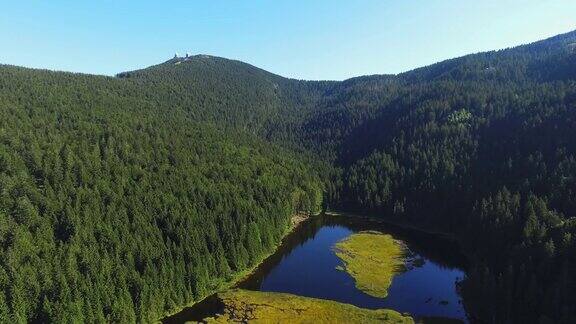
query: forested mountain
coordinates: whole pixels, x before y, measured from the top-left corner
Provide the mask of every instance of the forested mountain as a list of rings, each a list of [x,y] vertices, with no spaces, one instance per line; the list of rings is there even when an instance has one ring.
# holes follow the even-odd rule
[[[576,232],[576,117],[576,33],[572,32],[526,46],[458,58],[395,76],[365,77],[343,82],[333,96],[335,103],[318,110],[315,117],[307,122],[313,139],[320,138],[316,145],[323,148],[331,138],[336,149],[336,165],[342,169],[341,188],[335,201],[341,207],[364,211],[372,210],[404,222],[455,233],[469,250],[473,266],[464,287],[471,303],[468,308],[477,319],[486,322],[574,322],[576,309],[571,301],[576,295],[576,243],[573,238]],[[336,132],[329,126],[345,124]]]
[[[576,142],[574,130],[576,126],[576,32],[529,45],[500,51],[467,56],[399,75],[395,78],[385,77],[360,78],[351,86],[350,99],[328,113],[319,112],[312,126],[315,132],[333,132],[318,125],[331,125],[333,116],[345,116],[353,120],[348,135],[338,139],[337,164],[343,169],[342,186],[338,203],[352,209],[384,211],[400,220],[455,233],[468,248],[473,259],[470,277],[466,282],[465,291],[475,302],[468,308],[483,321],[506,322],[530,322],[537,321],[572,322],[576,311],[570,300],[575,297],[576,244],[573,238],[576,231]]]
[[[121,73],[115,78],[35,70],[0,66],[0,322],[57,321],[151,321],[214,290],[218,283],[253,264],[273,248],[287,229],[291,213],[319,211],[322,197],[329,207],[371,212],[399,222],[452,233],[460,240],[472,262],[463,288],[470,314],[479,322],[547,322],[570,323],[576,319],[576,217],[576,31],[528,45],[453,59],[397,75],[375,75],[338,82],[289,80],[241,62],[203,55],[174,59],[146,69]]]
[[[137,71],[119,73],[118,77],[132,82],[147,89],[146,97],[154,99],[157,104],[182,109],[194,120],[213,123],[221,127],[238,129],[262,136],[269,140],[276,139],[284,145],[297,142],[299,132],[293,130],[317,108],[317,103],[322,101],[325,93],[334,86],[335,82],[326,81],[318,82],[287,79],[242,62],[206,55],[197,55],[184,58],[175,58],[161,64]]]
[[[180,107],[158,102],[169,95],[120,79],[40,71],[1,66],[0,72],[0,322],[115,322],[154,321],[171,311],[211,292],[222,281],[257,262],[274,248],[289,226],[290,216],[296,212],[318,211],[322,195],[322,183],[310,163],[292,153],[264,142],[251,135],[230,130],[224,132],[206,124],[196,122]]]

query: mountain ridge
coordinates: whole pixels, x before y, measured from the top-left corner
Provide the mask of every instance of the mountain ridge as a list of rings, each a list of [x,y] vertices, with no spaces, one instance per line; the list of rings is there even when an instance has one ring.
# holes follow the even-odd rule
[[[480,55],[490,56],[494,55],[505,54],[520,50],[531,50],[533,49],[542,51],[563,45],[576,44],[576,29],[568,32],[529,43],[509,47],[497,50],[485,51],[469,54],[453,58],[443,60],[439,62],[428,65],[413,68],[407,71],[395,74],[381,74],[361,75],[341,80],[310,80],[294,78],[289,78],[267,71],[252,64],[238,60],[217,56],[205,54],[197,54],[189,56],[189,58],[184,57],[172,58],[162,63],[133,71],[120,72],[119,75],[136,71],[141,71],[166,64],[173,64],[179,62],[193,62],[199,59],[226,60],[235,63],[243,64],[267,73],[274,76],[289,80],[315,82],[349,82],[356,79],[366,78],[391,77],[397,77],[411,74],[421,69],[430,68],[434,66],[463,60],[470,57]]]

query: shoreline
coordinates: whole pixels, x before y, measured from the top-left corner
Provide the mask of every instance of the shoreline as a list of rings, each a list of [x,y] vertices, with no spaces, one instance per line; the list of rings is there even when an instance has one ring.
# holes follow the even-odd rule
[[[388,218],[376,217],[374,213],[370,213],[358,211],[334,210],[333,210],[323,212],[327,216],[353,217],[365,219],[370,221],[393,226],[397,227],[401,229],[413,231],[423,233],[429,235],[438,237],[444,239],[455,241],[460,243],[459,239],[453,234],[448,232],[444,232],[420,227],[409,222],[402,222],[391,220]]]
[[[288,237],[298,229],[304,223],[314,217],[321,215],[329,217],[347,217],[360,219],[396,227],[403,230],[418,232],[440,239],[457,242],[461,249],[460,241],[453,235],[449,233],[429,230],[407,223],[396,222],[378,217],[373,214],[359,212],[340,210],[327,210],[315,214],[299,213],[293,214],[290,218],[290,224],[283,235],[282,239],[278,243],[269,253],[264,254],[254,266],[239,272],[232,276],[232,278],[222,283],[210,293],[195,301],[178,308],[174,311],[164,315],[155,322],[162,323],[164,319],[171,317],[181,312],[202,302],[215,294],[234,288],[240,283],[252,275],[272,256],[282,247]]]
[[[293,214],[290,218],[290,225],[286,230],[282,238],[274,248],[270,252],[263,255],[255,265],[237,273],[229,280],[222,283],[212,292],[202,297],[195,301],[178,308],[172,312],[166,314],[159,318],[155,323],[162,323],[164,319],[171,317],[181,312],[187,308],[192,307],[213,295],[228,289],[232,288],[251,275],[270,257],[275,254],[277,250],[281,247],[287,237],[297,229],[299,228],[301,224],[313,217],[320,215],[322,212],[316,214],[298,213]]]

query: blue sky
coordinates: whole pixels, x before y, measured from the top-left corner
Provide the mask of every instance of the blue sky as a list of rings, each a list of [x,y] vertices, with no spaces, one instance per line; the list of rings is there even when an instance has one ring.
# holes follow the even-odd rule
[[[484,0],[480,1],[446,0],[365,0],[345,1],[333,0],[239,1],[134,1],[130,0],[66,1],[14,1],[0,0],[0,63],[58,70],[110,75],[159,63],[168,59],[176,52],[203,53],[241,60],[284,76],[302,79],[341,79],[368,74],[397,73],[446,59],[470,53],[519,45],[576,29],[576,0]]]

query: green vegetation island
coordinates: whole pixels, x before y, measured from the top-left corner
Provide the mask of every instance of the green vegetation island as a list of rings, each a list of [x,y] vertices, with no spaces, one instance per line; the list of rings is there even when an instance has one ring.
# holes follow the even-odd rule
[[[205,55],[178,57],[150,67],[109,77],[0,65],[0,323],[115,323],[154,322],[225,287],[273,252],[292,225],[292,215],[317,213],[326,210],[360,211],[432,232],[451,233],[460,243],[470,263],[460,287],[472,322],[515,323],[572,323],[576,321],[576,189],[576,31],[522,46],[463,56],[395,75],[364,76],[341,81],[304,81],[281,77],[243,62]],[[395,263],[373,263],[356,248],[372,243],[361,239],[344,242],[340,254],[359,287],[377,296],[385,295],[384,289],[371,287],[348,259],[362,258],[374,273],[397,271],[398,246],[385,238],[388,248],[380,251]],[[264,298],[330,309],[335,305],[288,296],[234,291],[221,293],[233,304],[252,298],[258,303]],[[383,316],[398,317],[393,311],[366,311],[349,308],[345,311],[368,321]]]
[[[350,274],[355,280],[357,288],[370,295],[375,297],[384,298],[388,295],[388,289],[392,282],[394,275],[402,272],[405,268],[405,257],[406,253],[405,246],[399,241],[393,239],[391,235],[381,233],[373,231],[366,231],[350,235],[350,236],[344,240],[339,242],[335,247],[336,255],[343,261],[344,265],[342,269]]]

